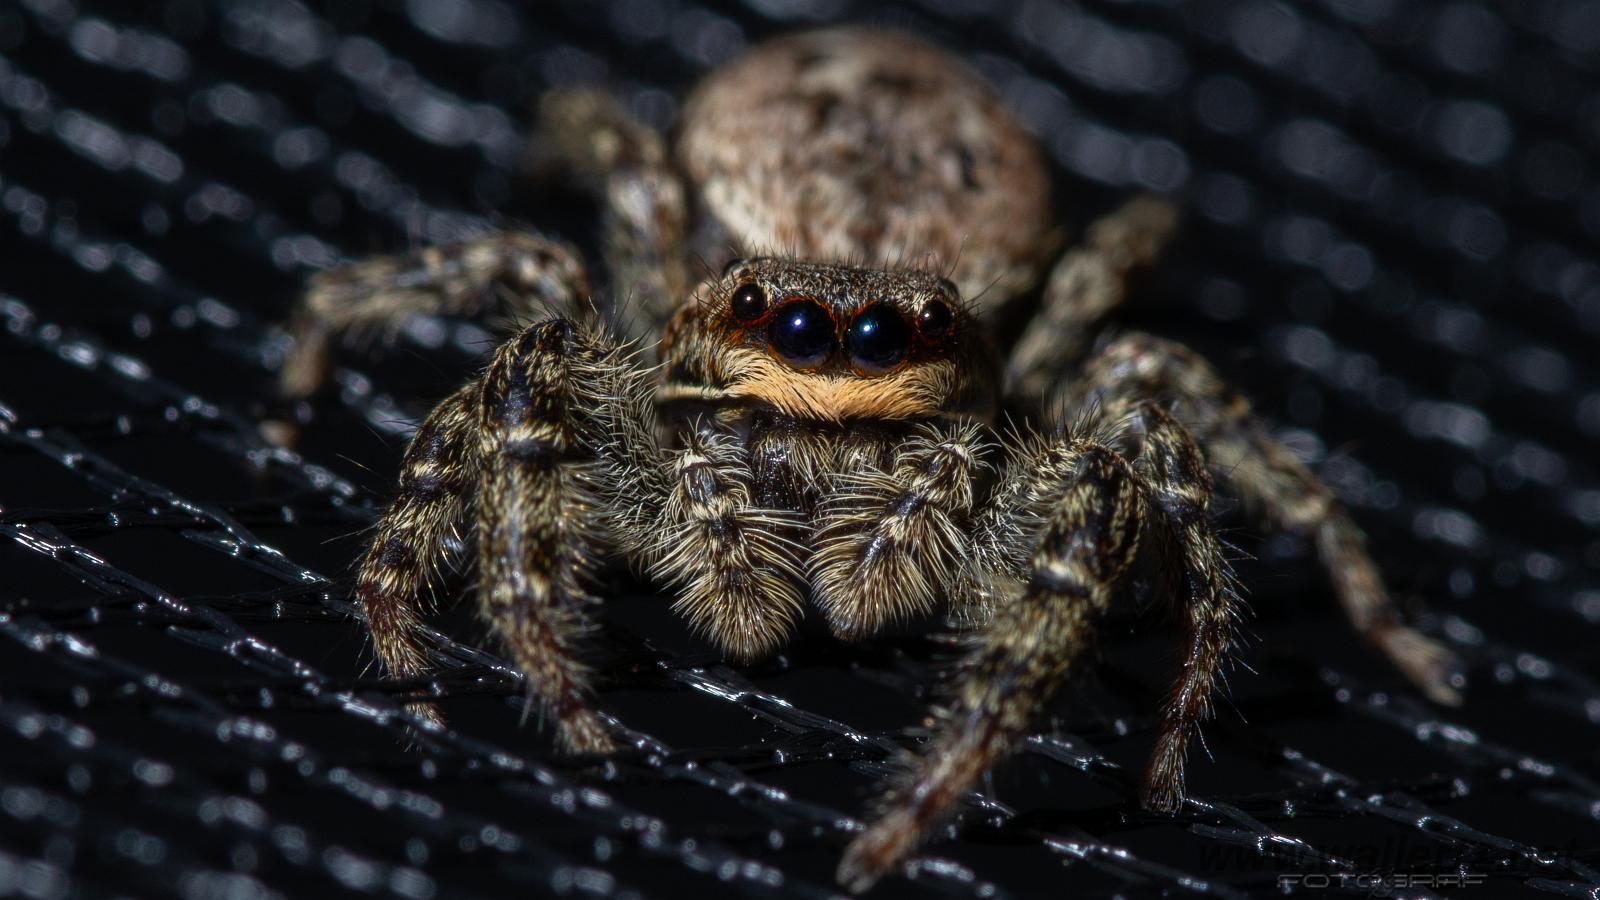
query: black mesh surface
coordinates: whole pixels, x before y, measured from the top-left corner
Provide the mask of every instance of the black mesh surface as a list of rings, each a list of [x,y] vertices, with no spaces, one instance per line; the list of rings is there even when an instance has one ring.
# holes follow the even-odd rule
[[[1101,667],[1053,707],[1050,725],[968,799],[961,819],[885,896],[1246,896],[1304,875],[1293,893],[1373,895],[1395,887],[1336,876],[1404,875],[1400,895],[1595,897],[1600,890],[1600,377],[1600,5],[1588,0],[1464,3],[1127,0],[1083,5],[935,0],[894,8],[845,0],[513,4],[496,0],[370,0],[311,7],[287,0],[100,2],[13,0],[0,6],[0,536],[0,896],[392,897],[822,895],[893,748],[911,744],[947,646],[915,633],[851,648],[810,632],[774,662],[739,670],[720,663],[647,588],[617,575],[594,657],[606,673],[598,703],[638,747],[610,762],[562,760],[523,708],[517,674],[490,651],[467,604],[436,619],[447,734],[411,741],[348,598],[349,572],[414,421],[476,366],[492,337],[471,323],[422,321],[385,355],[342,354],[334,390],[310,404],[297,453],[263,442],[286,312],[307,274],[340,261],[520,222],[594,245],[594,207],[520,179],[531,102],[552,83],[606,82],[662,127],[695,76],[761,37],[830,20],[874,21],[912,30],[958,50],[994,80],[1055,158],[1065,218],[1078,225],[1138,189],[1176,194],[1186,206],[1186,232],[1123,321],[1195,344],[1246,389],[1355,510],[1398,597],[1472,665],[1466,705],[1449,711],[1426,704],[1349,631],[1304,544],[1262,537],[1227,516],[1254,611],[1229,698],[1190,767],[1194,801],[1176,818],[1141,813],[1134,794],[1176,648],[1160,621],[1128,615],[1108,628]]]

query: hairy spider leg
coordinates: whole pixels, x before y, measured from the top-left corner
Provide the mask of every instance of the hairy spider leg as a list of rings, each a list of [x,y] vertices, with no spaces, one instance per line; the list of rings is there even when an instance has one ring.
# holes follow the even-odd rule
[[[546,157],[539,162],[555,163],[573,173],[601,198],[606,258],[618,329],[626,338],[643,343],[654,338],[692,287],[688,251],[691,226],[686,187],[673,166],[664,138],[654,129],[635,119],[615,96],[597,89],[577,88],[547,92],[540,100],[540,133],[533,147]]]
[[[1170,240],[1177,223],[1177,213],[1169,203],[1154,197],[1138,197],[1089,226],[1085,242],[1068,250],[1056,263],[1047,279],[1039,308],[1015,343],[1005,369],[1006,394],[1019,398],[1029,410],[1046,398],[1050,385],[1079,364],[1095,337],[1097,323],[1125,301],[1132,273],[1152,263]]]
[[[440,403],[417,430],[402,459],[397,495],[374,529],[374,535],[357,569],[356,596],[366,618],[378,658],[391,678],[413,678],[426,674],[429,668],[420,615],[430,603],[448,547],[456,545],[467,510],[466,496],[478,468],[478,447],[474,438],[480,383],[474,380]],[[435,723],[443,721],[433,703],[410,704],[412,712]]]
[[[1089,436],[1057,440],[1036,439],[1014,457],[998,496],[1021,504],[1001,512],[990,506],[990,519],[1021,516],[1037,522],[1031,555],[1019,570],[1011,565],[978,577],[1020,585],[1020,589],[994,588],[1011,596],[995,607],[987,625],[972,634],[969,649],[959,667],[949,703],[938,710],[934,736],[881,801],[880,812],[847,849],[837,872],[840,883],[860,892],[897,866],[970,788],[1025,735],[1042,700],[1051,695],[1091,647],[1093,625],[1115,598],[1135,560],[1150,502],[1129,462],[1109,447]],[[1017,556],[1016,547],[995,547],[978,559],[998,560]],[[1015,535],[1009,526],[999,526],[987,536],[1004,540]]]
[[[504,231],[453,244],[426,247],[411,253],[370,258],[316,274],[291,316],[290,331],[294,342],[279,372],[281,394],[295,400],[316,392],[327,377],[331,344],[340,335],[378,335],[389,343],[408,319],[428,315],[480,316],[496,310],[514,318],[527,319],[551,313],[574,314],[591,293],[589,280],[577,251],[565,244],[530,232]]]
[[[570,751],[602,753],[616,749],[602,722],[588,705],[590,672],[578,659],[579,644],[591,628],[586,608],[598,601],[585,589],[602,532],[600,500],[595,496],[596,467],[583,439],[585,412],[605,400],[575,362],[597,363],[600,353],[569,321],[555,320],[529,328],[500,348],[483,377],[477,432],[482,467],[478,495],[480,603],[484,614],[527,679],[527,687],[556,726],[558,743]]]
[[[1209,515],[1213,486],[1204,455],[1190,433],[1154,402],[1139,403],[1136,414],[1142,429],[1138,459],[1146,464],[1143,474],[1155,505],[1164,513],[1171,539],[1163,544],[1178,554],[1179,585],[1170,593],[1182,621],[1184,650],[1179,675],[1164,706],[1159,734],[1145,775],[1144,806],[1173,813],[1181,807],[1185,793],[1184,771],[1187,747],[1198,726],[1211,713],[1211,700],[1221,678],[1242,606],[1233,574]]]
[[[1310,537],[1349,620],[1432,701],[1448,705],[1460,704],[1460,663],[1453,651],[1403,623],[1366,546],[1364,535],[1329,488],[1271,433],[1243,396],[1231,389],[1202,357],[1180,344],[1138,332],[1117,337],[1087,362],[1075,389],[1078,404],[1095,404],[1112,411],[1155,398],[1196,435],[1214,472],[1233,486],[1266,527]]]
[[[556,726],[558,742],[567,750],[602,753],[615,747],[600,720],[588,707],[589,672],[577,659],[577,646],[590,628],[585,609],[594,600],[585,589],[589,566],[606,531],[602,505],[595,495],[601,482],[627,487],[611,493],[637,495],[649,490],[618,476],[655,448],[648,438],[632,446],[627,457],[617,457],[618,442],[607,438],[623,411],[638,412],[643,375],[633,371],[613,344],[566,319],[552,319],[528,327],[499,348],[484,374],[440,404],[418,431],[404,457],[398,495],[378,523],[376,536],[358,571],[356,594],[367,616],[380,660],[392,675],[416,677],[428,669],[421,629],[422,596],[470,506],[477,516],[479,599],[482,611],[527,679],[527,688]],[[443,721],[436,707],[423,704],[418,712],[435,721]]]

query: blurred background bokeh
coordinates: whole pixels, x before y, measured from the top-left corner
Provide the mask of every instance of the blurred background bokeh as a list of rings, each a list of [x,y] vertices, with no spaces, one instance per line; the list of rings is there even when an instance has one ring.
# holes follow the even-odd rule
[[[12,0],[0,6],[0,537],[0,896],[320,897],[351,893],[412,898],[562,894],[821,896],[893,748],[911,745],[946,646],[914,633],[855,649],[810,633],[779,659],[740,671],[724,666],[644,587],[617,576],[595,655],[607,671],[599,701],[641,749],[611,764],[559,759],[523,708],[518,685],[465,607],[442,615],[438,691],[455,730],[411,744],[347,600],[349,568],[418,415],[474,369],[493,336],[478,323],[422,320],[385,353],[344,352],[332,389],[295,411],[272,399],[284,316],[308,274],[344,261],[520,224],[568,237],[598,261],[594,204],[522,173],[534,100],[551,85],[602,83],[663,129],[696,77],[764,36],[846,20],[906,29],[953,49],[989,78],[1050,152],[1063,220],[1078,227],[1137,190],[1172,194],[1186,210],[1183,236],[1119,321],[1193,343],[1249,394],[1353,509],[1405,609],[1471,664],[1466,705],[1446,711],[1419,698],[1348,630],[1303,543],[1260,536],[1224,511],[1254,611],[1230,697],[1190,766],[1195,803],[1175,818],[1140,813],[1134,791],[1175,650],[1158,617],[1124,616],[1108,630],[1102,667],[1062,701],[1016,761],[997,771],[913,876],[884,883],[884,896],[1237,895],[1274,888],[1278,873],[1481,873],[1474,896],[1594,896],[1600,884],[1600,362],[1600,3],[1207,0],[807,2],[372,0],[307,5],[289,0]],[[257,422],[290,413],[304,420],[297,453],[266,445]]]

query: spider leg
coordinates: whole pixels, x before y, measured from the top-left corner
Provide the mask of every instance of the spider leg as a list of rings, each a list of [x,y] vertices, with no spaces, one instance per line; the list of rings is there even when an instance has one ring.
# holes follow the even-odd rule
[[[795,513],[758,507],[752,503],[751,475],[738,445],[725,435],[688,430],[684,436],[685,448],[672,452],[672,459],[664,468],[672,473],[661,515],[647,526],[652,539],[647,552],[654,560],[653,572],[680,589],[674,608],[734,658],[753,659],[773,650],[789,635],[801,613],[800,568],[793,538],[801,521]]]
[[[1195,434],[1213,469],[1237,489],[1249,506],[1271,527],[1308,536],[1314,543],[1349,620],[1432,700],[1447,705],[1459,704],[1460,663],[1450,649],[1401,623],[1397,610],[1366,547],[1364,535],[1328,487],[1271,434],[1245,398],[1229,388],[1202,357],[1180,344],[1133,332],[1113,341],[1087,363],[1077,387],[1080,402],[1115,410],[1147,398],[1160,401]]]
[[[899,446],[891,472],[876,469],[841,475],[818,514],[810,572],[818,601],[836,635],[850,640],[870,635],[888,623],[928,611],[949,594],[965,559],[965,525],[974,503],[973,486],[977,471],[985,467],[977,425],[942,429],[929,426]]]
[[[558,743],[569,751],[604,753],[616,747],[599,718],[588,706],[589,671],[578,659],[578,644],[591,627],[586,610],[595,600],[585,588],[602,534],[605,511],[595,492],[606,471],[595,446],[596,410],[605,408],[616,379],[607,375],[618,364],[597,339],[569,321],[557,319],[530,326],[499,349],[483,377],[477,424],[481,470],[478,494],[480,606],[526,679],[529,690],[556,724]]]
[[[1241,605],[1229,565],[1208,515],[1213,484],[1202,452],[1188,431],[1154,403],[1140,403],[1136,411],[1143,428],[1139,459],[1147,465],[1142,474],[1156,506],[1164,512],[1171,540],[1166,543],[1178,554],[1182,575],[1176,592],[1183,618],[1184,654],[1180,675],[1164,707],[1161,726],[1145,779],[1144,806],[1170,812],[1180,809],[1184,795],[1184,768],[1187,747],[1200,722],[1210,715],[1212,695],[1221,678]]]
[[[375,257],[316,274],[291,317],[290,328],[294,343],[280,371],[280,389],[286,397],[299,398],[315,393],[327,376],[331,342],[340,335],[378,332],[389,341],[408,318],[437,314],[478,315],[497,305],[510,315],[526,317],[551,310],[570,315],[590,292],[589,280],[575,249],[529,232],[497,232],[460,243],[427,247],[408,254]]]
[[[476,414],[480,386],[474,381],[439,404],[416,432],[402,460],[398,495],[377,524],[374,537],[358,568],[356,595],[366,617],[379,659],[391,677],[406,678],[423,675],[428,667],[420,616],[420,598],[429,590],[467,509],[465,494],[477,463]],[[417,715],[437,722],[442,721],[435,706],[420,702],[409,707]]]
[[[1096,323],[1125,300],[1129,278],[1135,270],[1152,262],[1169,240],[1176,224],[1176,210],[1166,202],[1149,196],[1136,198],[1090,226],[1085,243],[1068,251],[1055,265],[1047,280],[1039,310],[1029,322],[1014,348],[1005,368],[1006,394],[1021,398],[1026,406],[1034,406],[1052,382],[1081,359],[1094,335]]]
[[[673,167],[665,141],[656,131],[633,117],[615,96],[593,89],[561,89],[544,94],[540,103],[541,148],[551,160],[565,166],[598,193],[604,202],[604,228],[608,266],[613,279],[612,292],[622,314],[615,324],[626,337],[643,342],[655,335],[692,288],[687,247],[691,227],[685,186]]]
[[[984,574],[986,578],[1008,583],[1009,600],[994,607],[987,626],[976,632],[960,668],[951,701],[940,711],[932,741],[883,800],[882,811],[848,848],[837,872],[840,883],[861,892],[899,864],[969,788],[1025,735],[1040,701],[1049,696],[1090,648],[1093,626],[1117,593],[1136,556],[1149,503],[1130,464],[1113,450],[1091,438],[1070,438],[1062,442],[1035,441],[1014,457],[1007,481],[997,495],[1021,501],[1021,505],[994,516],[1018,517],[1036,524],[1019,532],[988,532],[1008,539],[1021,532],[1033,536],[1031,556],[1010,546],[978,557],[988,559],[1025,557],[1022,565]]]

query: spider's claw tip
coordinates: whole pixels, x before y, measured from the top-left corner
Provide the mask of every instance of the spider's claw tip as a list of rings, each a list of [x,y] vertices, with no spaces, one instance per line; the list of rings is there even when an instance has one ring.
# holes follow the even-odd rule
[[[1184,742],[1177,731],[1167,730],[1161,734],[1153,751],[1146,771],[1141,796],[1141,806],[1146,810],[1168,814],[1176,814],[1183,808],[1186,795],[1184,771]]]
[[[836,872],[836,881],[852,893],[859,894],[869,890],[883,876],[892,872],[912,847],[917,832],[909,815],[892,813],[869,826],[867,830],[856,837],[846,850]]]
[[[1141,806],[1148,811],[1172,815],[1181,811],[1185,801],[1184,793],[1181,787],[1151,783],[1146,785],[1141,798]]]
[[[836,881],[852,894],[861,894],[870,889],[876,882],[878,875],[870,874],[857,866],[850,866],[842,862],[836,874]]]
[[[836,881],[852,894],[862,894],[875,885],[881,874],[868,868],[862,859],[857,858],[854,854],[848,852],[836,871]]]
[[[412,718],[404,723],[405,742],[414,749],[425,745],[427,736],[445,734],[449,729],[441,712],[435,704],[427,702],[406,703],[405,708]]]
[[[1142,807],[1149,811],[1168,815],[1175,814],[1182,808],[1183,800],[1169,793],[1147,793],[1142,800]]]
[[[266,419],[259,423],[258,430],[263,439],[276,448],[288,450],[293,450],[298,442],[300,431],[298,424],[284,419]]]
[[[1416,687],[1433,702],[1444,706],[1459,707],[1463,702],[1463,692],[1467,683],[1464,663],[1456,653],[1438,641],[1410,628],[1396,626],[1381,636],[1379,642],[1386,654]]]
[[[1463,693],[1467,683],[1466,675],[1459,665],[1446,668],[1445,672],[1419,686],[1428,698],[1435,703],[1450,707],[1459,707],[1463,705],[1464,699]]]
[[[565,754],[605,756],[615,753],[621,748],[617,741],[610,735],[601,719],[589,710],[582,710],[568,715],[557,724],[557,746]]]

